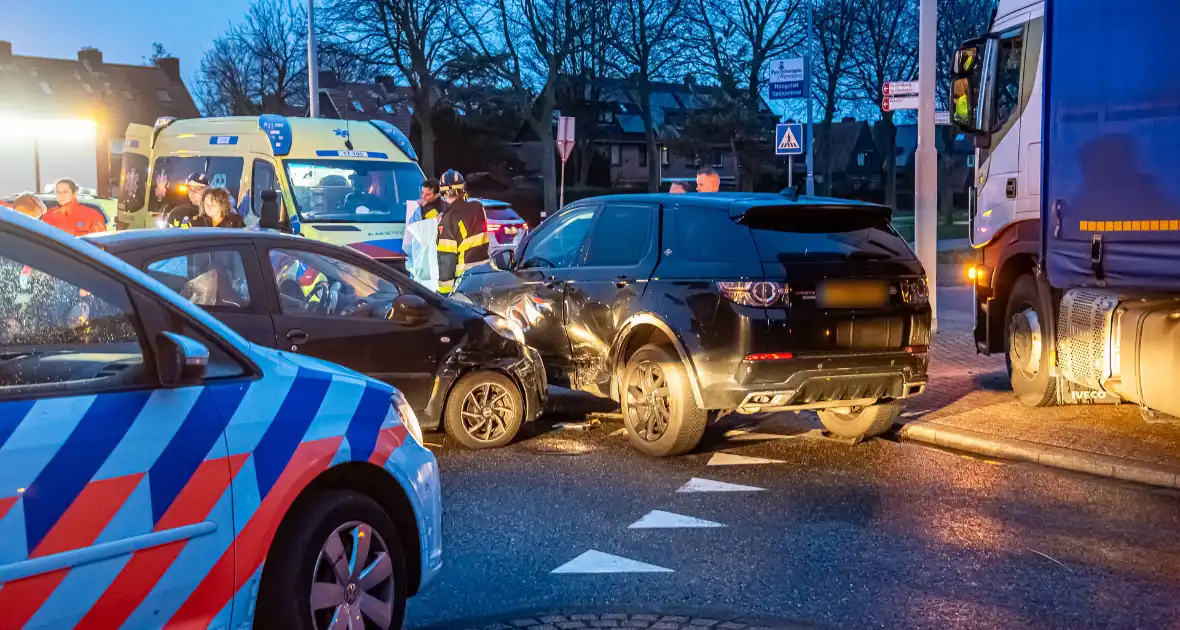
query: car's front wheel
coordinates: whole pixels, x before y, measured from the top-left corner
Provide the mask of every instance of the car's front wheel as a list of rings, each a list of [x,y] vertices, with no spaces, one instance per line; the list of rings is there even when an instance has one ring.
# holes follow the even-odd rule
[[[400,630],[405,613],[407,578],[402,549],[395,525],[379,504],[363,494],[349,491],[333,491],[322,493],[299,505],[285,520],[267,558],[254,627],[311,630],[356,627],[385,630]]]
[[[641,348],[631,357],[622,375],[621,398],[623,416],[632,446],[648,455],[660,457],[680,455],[691,451],[698,445],[704,434],[709,414],[695,404],[686,367],[676,354],[664,346],[648,345]]]
[[[824,427],[832,434],[842,438],[859,439],[877,436],[890,429],[900,414],[902,405],[899,400],[857,408],[817,410],[817,414]]]
[[[515,383],[504,374],[488,371],[480,371],[465,376],[458,381],[448,397],[444,411],[444,425],[446,432],[467,449],[480,449],[500,447],[511,443],[520,430],[525,413],[523,396]]]

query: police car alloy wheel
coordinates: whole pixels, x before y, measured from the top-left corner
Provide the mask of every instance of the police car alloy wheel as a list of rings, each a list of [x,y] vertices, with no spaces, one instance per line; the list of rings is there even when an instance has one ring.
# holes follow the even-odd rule
[[[372,624],[380,628],[391,628],[395,594],[392,563],[388,546],[378,531],[364,521],[350,521],[339,526],[330,534],[321,547],[313,574],[310,603],[317,628],[357,627]],[[366,624],[341,623],[342,619],[356,621],[358,617]]]

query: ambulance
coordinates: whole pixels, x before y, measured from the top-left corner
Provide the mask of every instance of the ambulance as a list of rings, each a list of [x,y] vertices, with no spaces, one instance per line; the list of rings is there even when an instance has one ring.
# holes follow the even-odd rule
[[[153,127],[131,124],[127,130],[116,229],[164,227],[164,217],[174,208],[190,202],[185,183],[193,174],[203,174],[210,185],[228,189],[247,226],[259,224],[264,193],[275,192],[279,205],[279,228],[312,239],[353,248],[394,266],[404,266],[402,243],[408,204],[419,198],[424,177],[408,137],[388,122],[286,117],[268,114],[256,117],[230,117],[179,120],[161,117]]]

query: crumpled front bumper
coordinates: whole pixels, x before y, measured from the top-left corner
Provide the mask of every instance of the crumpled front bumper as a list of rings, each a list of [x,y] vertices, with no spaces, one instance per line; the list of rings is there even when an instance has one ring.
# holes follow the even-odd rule
[[[473,371],[488,370],[500,372],[509,376],[520,386],[525,406],[523,422],[531,422],[541,415],[547,401],[547,379],[540,354],[534,349],[513,343],[517,350],[516,356],[488,357],[482,353],[460,348],[453,352],[437,375],[429,402],[419,418],[424,429],[436,429],[441,426],[446,402],[452,388],[459,379]]]

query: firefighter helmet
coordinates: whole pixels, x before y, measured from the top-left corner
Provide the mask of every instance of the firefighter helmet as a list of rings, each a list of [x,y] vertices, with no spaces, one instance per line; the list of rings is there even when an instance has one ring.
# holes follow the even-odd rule
[[[462,198],[466,198],[466,183],[462,174],[452,169],[445,172],[440,179],[440,192],[444,195],[452,194]]]

